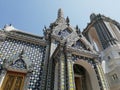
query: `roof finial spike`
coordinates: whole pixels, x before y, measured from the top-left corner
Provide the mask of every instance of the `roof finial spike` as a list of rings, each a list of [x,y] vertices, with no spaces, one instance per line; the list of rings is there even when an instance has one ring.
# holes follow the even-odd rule
[[[58,18],[64,17],[62,9],[60,8],[58,11]]]
[[[70,23],[69,17],[67,15],[66,22],[69,27],[69,21]]]

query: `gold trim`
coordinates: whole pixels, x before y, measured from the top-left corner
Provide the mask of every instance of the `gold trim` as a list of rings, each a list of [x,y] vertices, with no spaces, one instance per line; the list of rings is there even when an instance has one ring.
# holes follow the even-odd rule
[[[0,90],[23,90],[24,83],[25,79],[25,75],[27,74],[23,73],[15,72],[11,71],[8,71],[3,82]]]

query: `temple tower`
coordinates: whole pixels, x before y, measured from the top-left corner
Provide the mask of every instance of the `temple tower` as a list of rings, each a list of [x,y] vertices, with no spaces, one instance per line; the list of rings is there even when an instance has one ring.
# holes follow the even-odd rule
[[[90,42],[96,51],[99,53],[99,57],[101,58],[101,63],[102,61],[104,71],[106,74],[107,80],[108,78],[109,85],[111,89],[112,90],[119,90],[120,88],[120,69],[119,71],[120,65],[120,60],[119,62],[120,58],[120,24],[114,20],[110,19],[111,18],[106,17],[103,15],[98,14],[98,15],[93,14],[92,13],[90,17],[91,21],[83,32],[83,33]]]
[[[70,23],[69,17],[66,17],[65,19],[62,9],[59,9],[57,18],[53,24],[52,22],[48,28],[44,28],[44,34],[46,38],[46,41],[48,41],[49,48],[48,53],[49,51],[48,61],[45,70],[48,74],[45,75],[46,79],[42,80],[43,86],[41,86],[42,90],[109,90],[106,80],[104,76],[103,70],[96,51],[94,49],[90,44],[87,39],[83,36],[78,26],[74,27],[71,26]]]

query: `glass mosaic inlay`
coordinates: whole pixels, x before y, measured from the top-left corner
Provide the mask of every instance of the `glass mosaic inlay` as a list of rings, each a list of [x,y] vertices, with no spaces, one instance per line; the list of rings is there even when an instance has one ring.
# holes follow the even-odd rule
[[[38,89],[40,85],[42,71],[44,58],[45,49],[46,48],[40,45],[30,43],[18,40],[7,38],[2,44],[1,46],[0,44],[0,64],[3,64],[3,62],[5,59],[9,61],[10,60],[12,60],[13,56],[16,56],[18,54],[24,49],[24,53],[23,55],[27,57],[27,58],[31,60],[34,65],[33,71],[29,79],[30,79],[28,83],[28,87],[27,85],[28,90],[38,90]],[[24,68],[27,66],[23,66],[25,65],[21,63],[25,63],[21,60],[17,60],[13,65],[15,67],[20,68]]]

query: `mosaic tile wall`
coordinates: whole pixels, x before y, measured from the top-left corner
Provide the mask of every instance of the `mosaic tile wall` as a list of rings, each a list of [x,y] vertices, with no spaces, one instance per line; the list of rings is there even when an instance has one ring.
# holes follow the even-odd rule
[[[10,57],[12,57],[16,55],[22,51],[24,48],[24,55],[31,60],[34,65],[33,71],[30,77],[30,81],[29,81],[27,86],[28,90],[38,90],[38,89],[40,85],[41,76],[43,71],[43,65],[45,54],[45,47],[44,47],[40,45],[33,44],[26,42],[18,40],[7,38],[2,44],[1,46],[0,44],[0,64],[3,64],[3,60],[6,59],[6,60],[10,60]]]

